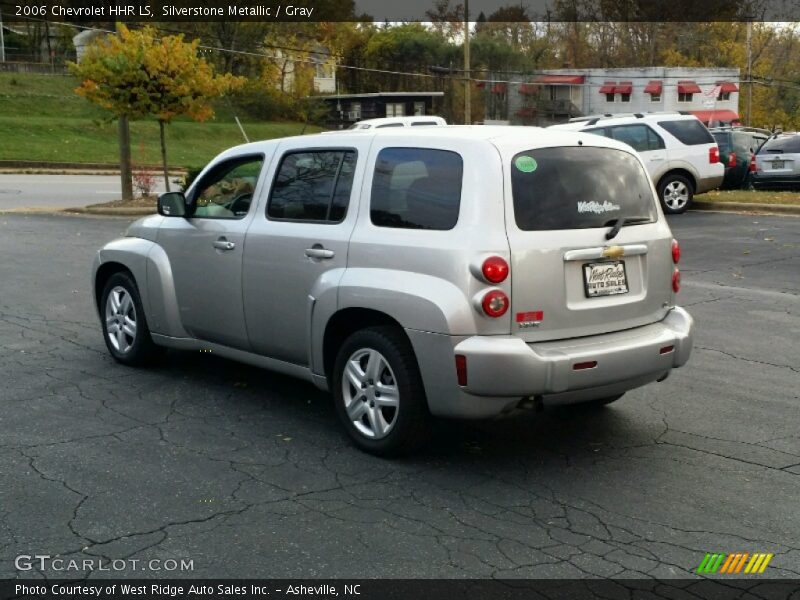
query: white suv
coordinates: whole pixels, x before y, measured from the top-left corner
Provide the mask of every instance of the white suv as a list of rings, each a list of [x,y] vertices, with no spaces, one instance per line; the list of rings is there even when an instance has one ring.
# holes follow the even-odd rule
[[[589,132],[624,142],[639,152],[655,185],[664,210],[671,215],[685,212],[690,205],[694,194],[712,190],[720,186],[724,177],[725,167],[720,161],[717,143],[709,131],[695,116],[664,112],[654,113],[584,117],[550,128]]]
[[[447,125],[446,120],[439,116],[421,116],[390,117],[369,119],[356,122],[347,129],[350,130],[356,130],[377,129],[399,127],[438,126],[442,126]]]

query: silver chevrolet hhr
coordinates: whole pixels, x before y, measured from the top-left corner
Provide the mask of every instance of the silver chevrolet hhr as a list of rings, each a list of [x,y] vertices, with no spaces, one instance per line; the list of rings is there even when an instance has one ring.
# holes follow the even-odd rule
[[[692,345],[693,319],[674,302],[680,286],[679,247],[671,233],[641,159],[628,145],[596,135],[534,128],[447,126],[292,137],[237,146],[215,157],[186,192],[161,195],[157,214],[132,223],[125,237],[108,243],[96,255],[93,271],[95,298],[108,351],[119,362],[136,366],[152,359],[161,347],[212,350],[215,354],[306,379],[333,394],[336,410],[348,434],[360,448],[379,455],[407,451],[426,439],[433,417],[489,418],[556,403],[608,404],[634,388],[663,379],[688,360]]]

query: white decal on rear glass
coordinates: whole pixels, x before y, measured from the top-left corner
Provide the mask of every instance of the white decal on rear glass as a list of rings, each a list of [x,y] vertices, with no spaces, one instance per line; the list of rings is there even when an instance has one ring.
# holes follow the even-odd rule
[[[578,213],[592,212],[597,214],[620,210],[620,206],[612,203],[608,201],[604,201],[602,204],[596,201],[581,201],[577,203]]]

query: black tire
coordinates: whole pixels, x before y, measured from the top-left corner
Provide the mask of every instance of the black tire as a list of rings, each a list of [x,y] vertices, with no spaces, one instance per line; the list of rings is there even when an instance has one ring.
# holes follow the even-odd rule
[[[660,180],[657,188],[659,199],[662,205],[664,212],[668,214],[682,214],[691,206],[694,194],[694,187],[690,180],[685,176],[678,173],[668,173]],[[680,202],[676,199],[678,190],[685,190],[685,202]]]
[[[132,277],[127,272],[118,272],[111,276],[105,286],[101,295],[99,309],[103,337],[109,352],[116,361],[129,366],[139,366],[151,363],[163,353],[163,348],[156,345],[152,340],[138,289]],[[115,346],[107,327],[106,316],[107,306],[111,292],[120,288],[129,294],[133,306],[136,326],[134,336],[126,335],[126,344],[130,339],[130,347],[122,351]]]
[[[431,420],[421,376],[411,344],[401,329],[389,326],[377,326],[358,331],[346,339],[339,350],[332,373],[332,386],[336,412],[349,436],[360,449],[371,454],[382,456],[394,456],[411,452],[425,443],[430,435]],[[362,352],[375,351],[389,367],[380,371],[378,383],[366,384],[363,393],[349,380],[347,393],[344,388],[345,369],[352,358]],[[394,387],[398,392],[397,409],[372,403],[381,402],[369,394],[375,394],[381,381]],[[364,430],[374,430],[372,417],[378,410],[383,423],[391,424],[388,432],[382,438],[370,437]],[[347,412],[348,398],[353,406],[358,402],[365,411],[358,420],[360,428]],[[368,377],[368,371],[364,366],[363,375]],[[362,360],[369,361],[369,355],[364,355]]]

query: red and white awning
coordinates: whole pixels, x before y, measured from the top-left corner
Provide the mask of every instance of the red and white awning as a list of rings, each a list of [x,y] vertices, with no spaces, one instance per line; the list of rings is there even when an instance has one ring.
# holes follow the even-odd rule
[[[661,94],[663,89],[662,81],[658,80],[651,80],[646,86],[643,93],[650,94]]]

